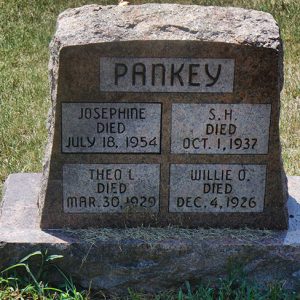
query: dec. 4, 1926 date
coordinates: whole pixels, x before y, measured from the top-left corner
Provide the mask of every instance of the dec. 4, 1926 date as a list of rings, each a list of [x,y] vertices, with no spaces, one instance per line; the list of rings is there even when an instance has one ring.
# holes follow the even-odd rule
[[[200,196],[192,197],[186,196],[188,197],[176,197],[176,204],[177,208],[194,208],[196,212],[196,210],[206,211],[210,211],[214,210],[215,211],[224,210],[245,209],[250,210],[256,207],[257,203],[255,197],[242,197],[230,196],[220,197],[204,198]]]

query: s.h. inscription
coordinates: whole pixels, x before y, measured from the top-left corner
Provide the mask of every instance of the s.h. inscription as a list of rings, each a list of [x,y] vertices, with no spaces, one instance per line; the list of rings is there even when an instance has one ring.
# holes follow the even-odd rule
[[[63,167],[63,202],[64,212],[71,213],[106,213],[155,212],[159,211],[160,164],[65,164]]]
[[[234,164],[172,164],[170,170],[170,189],[169,212],[212,212],[216,213],[229,212],[262,212],[264,207],[265,188],[266,180],[266,165]]]
[[[110,57],[100,57],[100,91],[147,92],[204,92],[208,93],[225,92],[231,93],[233,91],[234,71],[234,59],[212,59],[190,58],[132,58]]]
[[[161,103],[118,103],[62,103],[62,153],[160,153],[161,121]]]
[[[268,154],[269,131],[271,108],[271,104],[172,104],[172,122],[171,145],[171,152],[181,154],[185,153],[192,154]]]

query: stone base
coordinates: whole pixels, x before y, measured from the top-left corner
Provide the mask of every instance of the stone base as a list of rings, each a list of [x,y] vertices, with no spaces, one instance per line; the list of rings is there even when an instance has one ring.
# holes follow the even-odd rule
[[[86,288],[91,284],[93,289],[103,289],[116,294],[126,293],[128,288],[150,292],[155,292],[179,285],[185,281],[196,282],[216,281],[227,273],[229,266],[233,264],[241,264],[246,275],[263,285],[274,280],[284,280],[286,288],[300,290],[300,177],[288,177],[289,185],[289,193],[288,208],[290,217],[288,231],[282,231],[211,229],[150,228],[115,229],[57,230],[48,230],[42,231],[39,227],[39,221],[37,205],[36,206],[41,174],[13,174],[6,180],[0,223],[0,269],[14,263],[26,255],[36,250],[47,249],[49,254],[62,254],[65,258],[58,263],[66,273],[72,275],[75,282]]]

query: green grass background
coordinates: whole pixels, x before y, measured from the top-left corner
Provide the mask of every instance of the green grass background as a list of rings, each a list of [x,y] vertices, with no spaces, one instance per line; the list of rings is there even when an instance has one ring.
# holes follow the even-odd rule
[[[41,172],[44,148],[47,137],[45,125],[46,121],[47,111],[50,105],[49,95],[48,72],[47,68],[49,56],[48,45],[55,29],[56,19],[59,13],[65,9],[91,3],[108,4],[116,4],[116,1],[86,1],[72,0],[68,1],[50,0],[23,1],[19,0],[0,0],[0,188],[5,179],[10,173],[19,172]],[[285,46],[285,82],[282,94],[282,109],[280,126],[285,170],[290,175],[300,175],[300,36],[300,0],[180,0],[176,3],[210,5],[237,6],[256,9],[270,12],[275,18],[280,26]],[[145,1],[138,1],[132,0],[131,4],[147,3]]]

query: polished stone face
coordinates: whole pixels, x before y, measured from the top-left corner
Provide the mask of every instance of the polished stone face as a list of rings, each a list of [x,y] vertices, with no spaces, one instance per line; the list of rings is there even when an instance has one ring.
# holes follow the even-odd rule
[[[187,153],[192,154],[267,154],[269,142],[269,129],[271,110],[271,104],[173,104],[172,111],[171,152],[181,154]]]
[[[49,135],[39,200],[42,228],[55,228],[117,227],[146,225],[165,226],[172,224],[187,227],[230,227],[285,228],[287,224],[286,203],[287,196],[285,175],[282,166],[279,133],[280,93],[282,86],[282,46],[278,27],[271,15],[262,12],[233,8],[149,4],[140,6],[112,7],[92,5],[66,11],[60,15],[56,32],[51,47],[50,69],[52,108],[49,120]]]
[[[254,212],[262,212],[264,207],[266,172],[266,165],[258,165],[230,164],[226,165],[222,164],[172,164],[170,170],[170,187],[169,212],[212,212],[217,213],[232,212],[230,213],[239,212],[245,213]]]
[[[69,213],[111,213],[116,212],[120,213],[141,212],[145,211],[158,212],[159,208],[160,164],[65,164],[63,167],[63,200],[64,212]]]
[[[104,91],[143,92],[195,92],[199,93],[232,92],[233,88],[234,72],[234,59],[212,59],[170,58],[148,58],[100,57],[100,90]]]
[[[160,145],[161,135],[161,103],[101,103],[100,101],[96,103],[62,103],[62,153],[160,153],[161,149]]]

